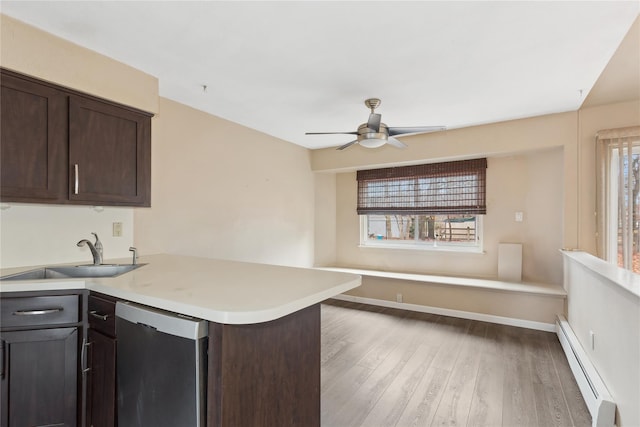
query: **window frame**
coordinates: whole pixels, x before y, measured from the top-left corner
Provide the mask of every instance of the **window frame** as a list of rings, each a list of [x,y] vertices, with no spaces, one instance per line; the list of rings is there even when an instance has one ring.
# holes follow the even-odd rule
[[[422,242],[418,240],[392,240],[373,240],[368,237],[368,215],[359,215],[359,233],[360,237],[359,244],[359,248],[382,249],[391,249],[421,251],[458,253],[476,253],[480,254],[484,253],[484,248],[483,244],[484,240],[483,230],[484,216],[479,214],[475,215],[476,221],[476,241],[475,245],[443,242]]]

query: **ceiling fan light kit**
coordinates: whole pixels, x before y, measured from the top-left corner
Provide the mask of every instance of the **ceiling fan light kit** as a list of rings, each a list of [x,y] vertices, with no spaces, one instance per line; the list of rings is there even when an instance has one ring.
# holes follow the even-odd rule
[[[417,134],[445,130],[444,126],[399,127],[387,127],[387,125],[381,122],[381,114],[375,113],[375,109],[381,104],[381,100],[377,98],[371,98],[364,101],[365,105],[370,108],[371,112],[367,123],[361,124],[356,132],[307,132],[306,135],[341,134],[346,134],[357,135],[357,139],[352,141],[337,148],[337,150],[342,150],[356,144],[356,143],[366,148],[378,148],[386,144],[392,145],[399,148],[406,148],[406,144],[393,137],[397,135]]]

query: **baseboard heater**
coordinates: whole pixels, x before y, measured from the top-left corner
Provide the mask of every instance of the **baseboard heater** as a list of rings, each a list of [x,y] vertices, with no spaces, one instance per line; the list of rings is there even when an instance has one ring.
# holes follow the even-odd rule
[[[558,337],[585,402],[591,415],[593,427],[605,427],[614,426],[616,406],[606,387],[579,342],[568,322],[564,316],[558,315],[556,322],[556,330]]]

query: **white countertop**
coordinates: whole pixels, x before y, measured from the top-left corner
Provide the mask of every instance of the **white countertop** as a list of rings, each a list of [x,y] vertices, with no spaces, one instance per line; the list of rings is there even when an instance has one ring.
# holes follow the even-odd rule
[[[220,323],[233,324],[249,324],[270,321],[292,313],[359,286],[362,280],[359,275],[310,269],[173,255],[140,256],[139,262],[148,264],[115,278],[67,279],[55,279],[24,281],[0,281],[0,293],[26,291],[77,289],[87,289],[145,305]],[[26,267],[2,270],[1,276],[31,269]],[[115,263],[129,263],[130,259],[107,261]]]

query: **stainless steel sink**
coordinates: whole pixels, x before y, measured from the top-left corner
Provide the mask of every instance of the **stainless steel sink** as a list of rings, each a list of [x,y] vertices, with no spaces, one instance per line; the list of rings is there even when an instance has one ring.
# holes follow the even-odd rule
[[[0,280],[10,280],[14,281],[71,278],[113,277],[115,277],[146,265],[146,264],[103,264],[99,265],[58,266],[44,267],[1,277]]]

